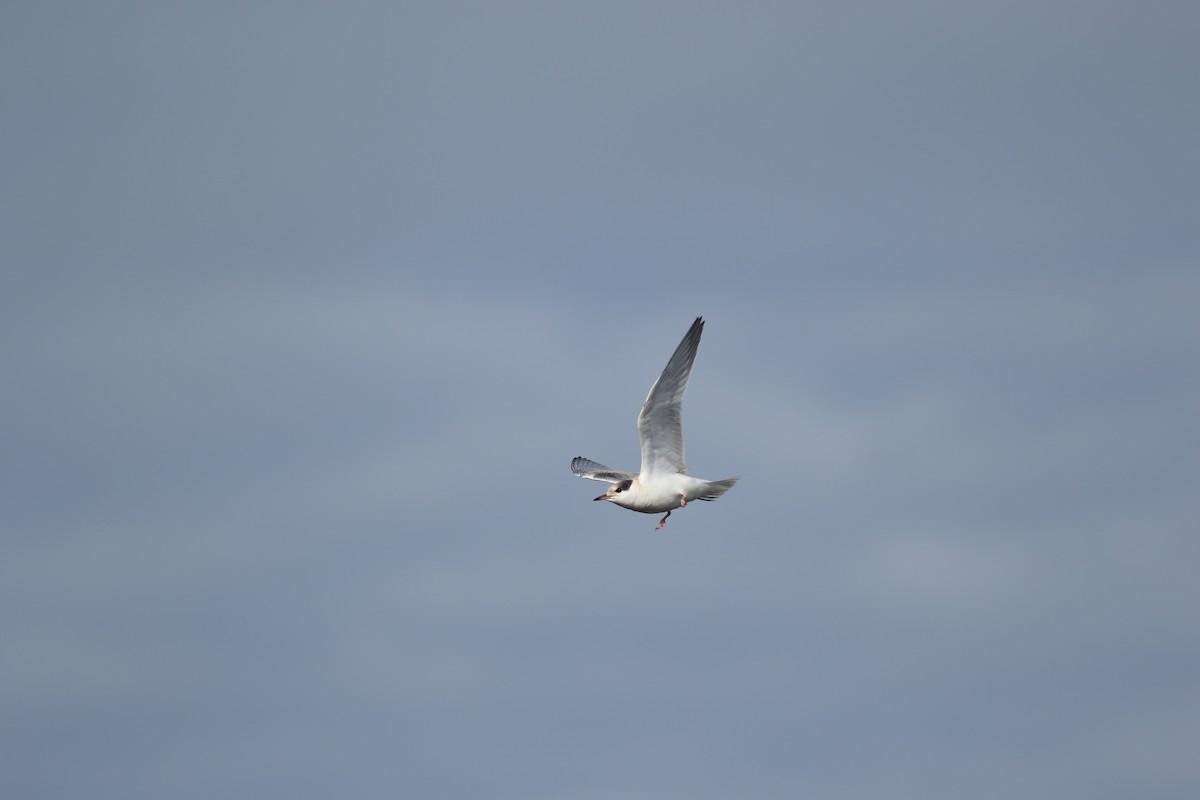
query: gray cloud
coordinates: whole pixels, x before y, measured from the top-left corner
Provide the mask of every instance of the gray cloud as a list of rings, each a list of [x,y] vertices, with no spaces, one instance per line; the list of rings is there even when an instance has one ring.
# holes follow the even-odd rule
[[[1063,2],[974,9],[936,3],[720,8],[663,3],[580,8],[505,4],[164,9],[151,4],[9,10],[0,31],[0,86],[8,112],[2,141],[0,359],[6,386],[0,453],[0,744],[6,793],[28,797],[416,795],[424,797],[1195,796],[1196,617],[1197,325],[1194,11]],[[745,475],[735,491],[652,532],[654,519],[597,504],[565,465],[576,454],[634,467],[636,408],[688,321],[700,312],[710,320],[685,408],[690,466],[700,476]]]

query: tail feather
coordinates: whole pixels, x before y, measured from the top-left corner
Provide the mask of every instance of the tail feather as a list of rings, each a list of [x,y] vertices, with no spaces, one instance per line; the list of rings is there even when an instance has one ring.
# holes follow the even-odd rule
[[[711,501],[718,498],[731,488],[739,479],[739,477],[707,482],[701,495],[697,499],[705,501]]]

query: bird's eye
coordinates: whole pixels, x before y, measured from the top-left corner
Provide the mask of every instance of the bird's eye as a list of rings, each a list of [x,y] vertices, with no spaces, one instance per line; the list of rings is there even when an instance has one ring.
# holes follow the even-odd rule
[[[623,487],[619,486],[615,488],[615,493],[621,493],[624,489]]]

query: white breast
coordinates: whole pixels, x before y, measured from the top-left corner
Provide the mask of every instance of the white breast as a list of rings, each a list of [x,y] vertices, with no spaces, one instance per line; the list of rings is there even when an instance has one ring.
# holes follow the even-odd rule
[[[614,502],[629,509],[646,513],[660,513],[680,507],[682,497],[686,496],[689,501],[699,496],[701,488],[707,485],[705,481],[680,473],[654,474],[646,481],[640,476],[635,478],[630,488],[615,498]]]

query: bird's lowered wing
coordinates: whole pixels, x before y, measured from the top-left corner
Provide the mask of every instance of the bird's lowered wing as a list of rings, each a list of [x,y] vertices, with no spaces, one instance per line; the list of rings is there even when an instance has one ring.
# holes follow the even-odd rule
[[[637,473],[615,470],[583,457],[575,457],[571,463],[571,470],[574,475],[584,478],[615,484],[635,478]]]

